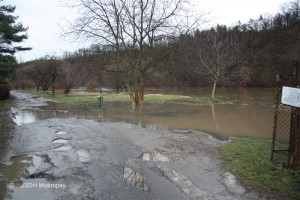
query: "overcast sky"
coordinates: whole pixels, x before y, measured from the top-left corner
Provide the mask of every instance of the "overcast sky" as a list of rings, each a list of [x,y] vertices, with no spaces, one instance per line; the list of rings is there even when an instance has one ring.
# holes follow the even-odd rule
[[[14,14],[19,16],[19,21],[22,22],[25,27],[29,27],[28,33],[29,39],[25,41],[22,45],[27,47],[32,47],[33,50],[16,54],[17,59],[22,62],[31,60],[42,57],[46,55],[52,55],[61,56],[66,51],[74,51],[79,48],[85,47],[89,47],[90,44],[86,44],[81,41],[81,43],[72,43],[65,41],[60,36],[59,21],[64,18],[71,18],[73,14],[71,12],[68,8],[62,6],[60,0],[2,0],[0,4],[9,4],[18,6]],[[276,14],[282,4],[291,1],[285,0],[198,0],[192,0],[198,4],[199,4],[199,8],[206,11],[213,11],[209,18],[211,18],[210,25],[223,24],[230,26],[235,25],[239,20],[243,23],[248,22],[250,18],[255,19],[259,18],[259,14]]]

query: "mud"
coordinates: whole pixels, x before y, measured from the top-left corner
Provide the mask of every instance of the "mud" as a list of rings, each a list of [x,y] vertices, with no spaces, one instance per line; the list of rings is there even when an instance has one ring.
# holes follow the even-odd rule
[[[14,181],[2,178],[8,174],[1,171],[0,179],[4,184],[5,190],[0,191],[1,195],[11,199],[18,199],[21,195],[27,199],[170,199],[174,200],[179,199],[270,199],[269,196],[245,189],[233,175],[229,173],[221,159],[217,149],[231,141],[221,141],[203,132],[190,130],[186,131],[158,130],[149,129],[126,123],[108,123],[85,119],[69,118],[63,118],[53,118],[26,123],[16,123],[13,137],[6,149],[6,153],[1,162],[5,169],[11,171],[15,170],[9,164],[12,158],[29,155],[36,158],[40,158],[40,162],[35,164],[24,162],[24,164],[33,165],[32,171],[28,170],[28,165],[19,170]],[[14,109],[19,110],[34,109],[46,104],[48,100],[14,91],[12,93],[16,99]],[[54,143],[58,140],[67,140],[69,143]],[[14,187],[15,181],[21,183],[20,187]]]

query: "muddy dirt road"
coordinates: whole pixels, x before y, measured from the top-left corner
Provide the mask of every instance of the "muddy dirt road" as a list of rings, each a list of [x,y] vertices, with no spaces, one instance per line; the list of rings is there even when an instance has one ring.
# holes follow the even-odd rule
[[[54,118],[38,121],[22,121],[16,125],[13,133],[13,138],[8,146],[0,167],[1,191],[1,196],[10,199],[173,199],[268,199],[267,195],[259,194],[247,190],[239,184],[235,177],[227,171],[218,154],[218,148],[225,144],[229,141],[220,141],[207,134],[198,131],[168,130],[151,130],[124,123],[101,123],[91,120],[71,118],[65,119]],[[46,105],[49,100],[20,92],[11,91],[16,100],[11,110],[11,117],[17,122],[18,114],[24,109],[41,109],[40,106]]]

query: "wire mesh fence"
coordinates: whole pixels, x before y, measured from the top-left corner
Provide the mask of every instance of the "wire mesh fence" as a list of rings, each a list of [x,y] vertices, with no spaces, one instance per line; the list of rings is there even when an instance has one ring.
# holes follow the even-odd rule
[[[288,166],[289,148],[290,132],[291,128],[291,124],[292,108],[289,106],[282,105],[280,104],[277,109],[277,114],[275,134],[276,135],[274,145],[273,153],[273,157],[272,161],[278,164],[280,164],[284,166]]]
[[[291,125],[291,121],[292,109],[290,106],[280,105],[278,107],[277,120],[276,139],[277,142],[284,143],[288,144],[289,142]]]
[[[295,131],[299,125],[298,119],[296,113],[298,114],[297,108],[281,104],[282,86],[297,87],[297,80],[298,72],[294,75],[277,75],[277,89],[275,98],[274,113],[274,122],[272,142],[271,157],[271,161],[278,164],[282,165],[286,167],[290,167],[295,166],[295,156],[294,154],[295,150],[296,140],[295,133],[299,130]]]

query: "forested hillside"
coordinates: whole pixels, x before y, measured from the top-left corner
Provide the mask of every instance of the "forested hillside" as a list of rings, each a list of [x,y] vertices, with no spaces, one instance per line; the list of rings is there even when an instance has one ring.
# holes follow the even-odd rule
[[[294,59],[300,59],[300,9],[299,0],[283,5],[280,12],[273,16],[262,15],[257,19],[251,19],[245,24],[239,23],[233,27],[227,27],[222,24],[207,30],[194,30],[187,34],[176,37],[155,37],[154,46],[150,48],[159,59],[153,61],[148,71],[146,83],[147,86],[212,86],[239,87],[274,87],[276,72],[287,74],[293,73],[292,63]],[[125,87],[123,80],[124,74],[120,69],[115,58],[116,50],[114,46],[101,44],[96,44],[86,49],[81,49],[75,52],[66,52],[62,58],[52,59],[45,58],[26,63],[16,71],[13,77],[16,86],[21,87],[33,86],[42,88],[42,83],[37,80],[33,80],[33,74],[37,77],[46,76],[39,81],[49,80],[48,88],[53,83],[46,73],[47,69],[39,69],[40,62],[55,62],[59,65],[56,86],[63,88],[81,86],[92,88],[100,86],[121,89]],[[125,56],[138,54],[133,50],[129,54],[124,47],[119,53]],[[150,51],[146,44],[144,51]]]

